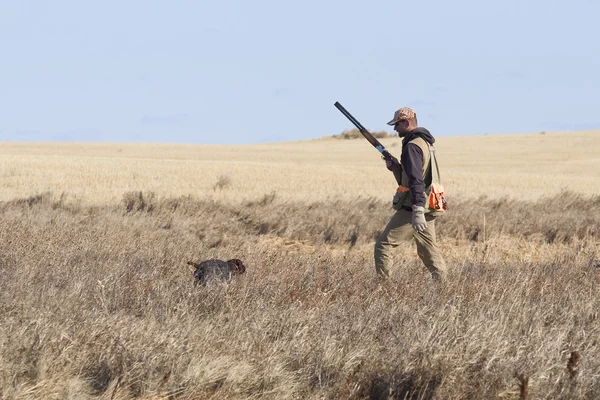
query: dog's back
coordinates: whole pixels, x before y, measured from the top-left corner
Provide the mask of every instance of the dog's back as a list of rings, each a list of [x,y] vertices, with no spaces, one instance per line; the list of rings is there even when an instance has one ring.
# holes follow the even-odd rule
[[[192,265],[195,269],[193,274],[195,279],[195,283],[204,285],[210,281],[229,281],[233,275],[242,274],[245,272],[245,267],[241,261],[237,259],[234,259],[226,261],[215,259],[211,259],[200,262],[198,264],[191,261],[188,262],[188,265]]]

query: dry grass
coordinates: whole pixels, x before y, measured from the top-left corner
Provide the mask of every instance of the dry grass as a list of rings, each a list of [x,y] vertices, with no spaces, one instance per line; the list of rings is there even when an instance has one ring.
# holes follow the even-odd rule
[[[450,273],[447,287],[434,287],[412,244],[398,249],[393,279],[387,285],[375,281],[372,243],[391,215],[389,198],[394,189],[392,179],[365,142],[332,140],[255,146],[172,146],[160,145],[0,144],[0,382],[1,399],[405,399],[584,399],[600,397],[600,239],[597,159],[599,152],[596,132],[583,133],[440,139],[438,146],[452,210],[438,222],[438,234]],[[242,258],[249,270],[230,284],[195,288],[187,259]],[[384,139],[389,149],[399,154],[397,139]]]
[[[258,199],[275,191],[280,200],[305,201],[353,200],[357,195],[391,201],[394,179],[378,158],[378,153],[364,140],[339,140],[327,139],[306,142],[237,146],[130,144],[86,144],[74,143],[56,144],[0,143],[0,201],[26,197],[49,191],[57,195],[63,193],[69,201],[100,205],[120,202],[124,192],[137,191],[153,192],[159,199],[190,195],[203,198],[208,196],[220,202],[236,203]],[[600,131],[585,132],[440,138],[437,145],[444,181],[449,194],[465,198],[474,198],[484,195],[494,198],[510,197],[527,201],[569,190],[584,193],[597,193],[600,182]],[[400,139],[381,139],[390,152],[400,156]],[[214,190],[221,176],[229,177],[231,184],[222,190]]]
[[[184,197],[159,200],[150,193],[126,193],[120,205],[88,206],[65,203],[48,194],[6,202],[0,206],[0,274],[0,397],[6,399],[134,399],[260,398],[435,399],[597,398],[600,394],[600,334],[599,305],[600,270],[592,266],[599,250],[600,200],[565,192],[557,199],[526,202],[507,200],[453,201],[453,211],[438,221],[438,231],[451,273],[448,286],[437,291],[416,256],[413,245],[398,250],[397,268],[390,283],[382,286],[375,280],[372,259],[372,241],[390,215],[388,204],[375,199],[306,203],[281,202],[275,195],[234,206],[225,203]],[[242,257],[249,272],[230,284],[199,289],[193,286],[187,259]]]

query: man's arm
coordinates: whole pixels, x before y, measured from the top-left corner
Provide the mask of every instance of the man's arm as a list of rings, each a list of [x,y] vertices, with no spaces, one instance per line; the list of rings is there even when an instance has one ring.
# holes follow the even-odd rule
[[[423,154],[421,148],[417,145],[409,142],[403,149],[401,158],[404,169],[408,177],[408,182],[411,195],[412,205],[424,207],[425,203],[424,192],[425,186],[423,180]]]
[[[401,185],[402,171],[402,167],[399,162],[396,158],[392,156],[391,158],[387,159],[385,159],[387,169],[393,172],[395,178],[399,186]]]

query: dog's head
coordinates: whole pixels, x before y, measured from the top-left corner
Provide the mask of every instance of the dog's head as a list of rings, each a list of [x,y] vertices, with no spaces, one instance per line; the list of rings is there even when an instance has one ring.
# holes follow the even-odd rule
[[[245,273],[246,269],[242,261],[238,259],[231,259],[227,261],[227,262],[233,265],[234,269],[232,272],[233,273],[237,274],[241,274]]]

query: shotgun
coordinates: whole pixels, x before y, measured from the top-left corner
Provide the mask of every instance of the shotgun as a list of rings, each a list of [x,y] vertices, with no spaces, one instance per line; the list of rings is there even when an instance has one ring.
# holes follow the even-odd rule
[[[334,105],[343,114],[355,125],[360,132],[369,142],[374,147],[380,152],[385,160],[390,160],[390,161],[394,158],[377,139],[360,124],[338,101]]]

